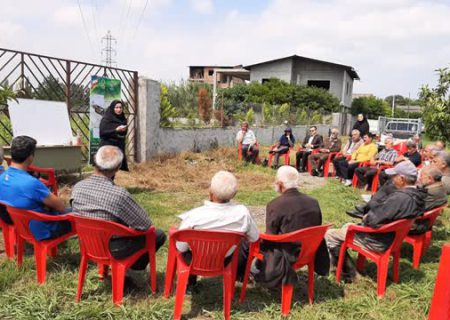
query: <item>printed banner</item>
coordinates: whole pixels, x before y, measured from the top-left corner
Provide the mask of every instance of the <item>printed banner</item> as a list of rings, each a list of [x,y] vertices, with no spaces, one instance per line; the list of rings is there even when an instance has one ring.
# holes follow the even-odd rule
[[[98,149],[100,142],[100,135],[99,130],[100,122],[106,110],[112,101],[121,99],[121,84],[120,80],[112,79],[96,76],[91,76],[90,95],[90,132],[89,155],[90,163],[93,164],[93,157]]]

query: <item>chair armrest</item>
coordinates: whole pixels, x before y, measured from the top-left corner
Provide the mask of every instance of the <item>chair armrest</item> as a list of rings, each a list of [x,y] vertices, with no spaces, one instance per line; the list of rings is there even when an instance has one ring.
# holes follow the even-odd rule
[[[354,232],[375,233],[379,232],[379,229],[377,229],[365,226],[355,225],[350,225],[347,230],[347,232]]]

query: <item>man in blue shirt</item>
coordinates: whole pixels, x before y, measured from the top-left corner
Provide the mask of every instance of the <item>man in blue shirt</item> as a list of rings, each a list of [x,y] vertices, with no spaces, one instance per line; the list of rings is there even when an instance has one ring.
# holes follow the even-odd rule
[[[54,195],[43,183],[31,175],[26,171],[33,161],[36,147],[36,140],[27,136],[18,136],[13,139],[11,143],[11,165],[4,173],[0,175],[0,201],[17,208],[34,211],[51,215],[58,215],[65,212],[65,208],[63,200]],[[70,221],[48,222],[33,221],[29,223],[31,231],[36,240],[43,240],[55,238],[70,231]],[[2,216],[3,220],[7,220]]]

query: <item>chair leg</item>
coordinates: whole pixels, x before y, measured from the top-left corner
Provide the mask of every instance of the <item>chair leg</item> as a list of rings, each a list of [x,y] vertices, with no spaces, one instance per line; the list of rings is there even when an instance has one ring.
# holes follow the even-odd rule
[[[357,270],[358,272],[362,272],[364,270],[366,261],[366,257],[364,255],[360,254],[358,254],[357,262],[356,264]]]
[[[346,247],[342,244],[339,255],[338,263],[336,271],[336,282],[340,283],[341,274],[344,263]]]
[[[420,261],[424,251],[424,244],[425,246],[423,239],[419,239],[413,243],[413,267],[414,269],[418,269],[420,264]]]
[[[241,290],[239,301],[241,303],[244,301],[246,293],[246,288],[248,283],[251,266],[253,258],[253,256],[249,254],[249,256],[247,262],[244,276],[242,285]]]
[[[389,261],[389,257],[388,255],[387,259],[380,259],[382,260],[378,263],[377,274],[377,292],[378,298],[380,298],[384,297],[386,285],[388,270]]]
[[[51,248],[50,249],[48,252],[48,256],[52,257],[56,257],[57,255],[58,250],[57,246],[55,246]]]
[[[153,241],[151,241],[151,247],[149,253],[150,273],[150,281],[151,289],[153,294],[156,294],[157,289],[156,260],[155,240],[153,238]]]
[[[5,252],[7,256],[10,260],[14,259],[15,236],[15,232],[13,227],[4,227],[3,230],[4,243],[5,247]]]
[[[431,231],[427,231],[425,234],[424,249],[422,254],[428,249],[431,244],[432,236],[432,231],[430,230]]]
[[[314,299],[314,263],[313,263],[308,266],[308,293],[309,303],[312,304]]]
[[[76,301],[79,302],[81,298],[83,287],[85,279],[86,272],[88,264],[88,259],[83,255],[82,254],[81,260],[79,274],[79,278],[77,292]],[[98,266],[104,266],[100,264],[99,264]]]
[[[174,312],[174,320],[181,320],[183,302],[188,282],[189,274],[189,270],[181,270],[183,271],[178,270],[177,286],[176,291],[175,301]]]
[[[24,248],[24,240],[19,236],[16,237],[17,247],[17,264],[19,267],[22,266],[23,262]]]
[[[400,261],[399,262],[400,256],[400,251],[394,254],[393,255],[393,281],[394,283],[398,283],[399,279]],[[388,266],[389,261],[388,259],[388,262],[386,263]],[[420,258],[419,256],[419,260],[420,262]]]
[[[97,264],[99,279],[100,277],[100,281],[103,281],[108,275],[109,267],[110,266],[99,263],[100,264]]]
[[[126,269],[125,266],[117,263],[112,264],[112,289],[113,303],[119,306],[122,302],[124,286],[125,274]]]
[[[177,263],[174,249],[169,248],[168,258],[167,262],[166,271],[165,283],[164,292],[164,297],[168,299],[171,294],[174,280]]]
[[[290,312],[291,305],[293,293],[293,290],[294,286],[289,284],[284,284],[286,285],[282,285],[282,302],[281,311],[283,316],[288,316]]]
[[[233,295],[233,287],[234,285],[233,274],[232,270],[228,269],[228,270],[224,272],[223,279],[223,302],[224,316],[225,320],[230,320],[231,306]]]
[[[36,264],[37,279],[39,284],[41,284],[45,283],[46,275],[46,263],[47,251],[47,247],[43,246],[39,246],[35,245],[34,248],[34,252],[35,256]]]

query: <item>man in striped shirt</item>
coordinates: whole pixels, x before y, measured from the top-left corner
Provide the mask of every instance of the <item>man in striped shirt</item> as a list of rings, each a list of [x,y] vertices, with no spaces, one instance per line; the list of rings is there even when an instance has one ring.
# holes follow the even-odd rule
[[[385,148],[377,154],[374,160],[370,162],[370,166],[356,168],[355,173],[358,178],[359,184],[364,187],[371,186],[373,178],[377,173],[379,166],[386,165],[393,166],[395,160],[398,156],[397,151],[393,147],[393,139],[388,137],[385,141]]]

